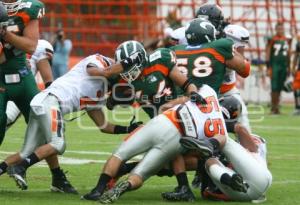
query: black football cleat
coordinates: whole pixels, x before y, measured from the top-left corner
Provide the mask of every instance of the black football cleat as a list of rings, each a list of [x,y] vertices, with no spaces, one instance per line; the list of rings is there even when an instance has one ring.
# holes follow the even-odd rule
[[[168,201],[182,201],[191,202],[195,201],[195,197],[193,193],[189,187],[187,186],[182,186],[180,187],[176,187],[174,191],[172,192],[165,192],[161,194],[162,198]]]
[[[99,202],[103,204],[107,204],[112,203],[117,200],[119,199],[119,197],[129,189],[131,185],[130,184],[128,181],[123,181],[118,184],[113,188],[110,190],[106,192],[100,197]]]
[[[60,173],[55,175],[52,175],[52,182],[51,191],[54,192],[65,193],[74,194],[78,194],[77,190],[75,189],[67,179],[65,174],[62,169],[61,171],[60,169]]]
[[[201,180],[201,176],[199,174],[195,174],[194,178],[192,182],[192,187],[196,189],[200,189],[201,187],[201,182],[202,184]]]
[[[230,184],[225,184],[228,186],[233,190],[240,192],[246,193],[249,187],[249,185],[243,181],[243,179],[241,175],[237,174],[233,174],[231,177],[231,179],[229,183]]]
[[[86,200],[95,201],[99,201],[100,197],[101,197],[102,193],[101,193],[95,188],[93,189],[88,193],[82,196],[81,195],[81,200]]]
[[[19,188],[23,190],[27,190],[28,188],[28,186],[26,180],[26,168],[20,165],[16,165],[12,166],[9,166],[7,170],[7,174],[14,179],[14,180]]]

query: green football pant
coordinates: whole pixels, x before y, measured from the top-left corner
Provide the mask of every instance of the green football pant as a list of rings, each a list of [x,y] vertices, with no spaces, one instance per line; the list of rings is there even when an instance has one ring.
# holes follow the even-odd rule
[[[287,67],[284,65],[274,65],[273,64],[272,69],[271,86],[272,92],[278,92],[282,91],[283,87],[284,87],[284,83],[286,79],[287,75]]]
[[[21,81],[20,83],[10,84],[5,84],[3,81],[3,77],[0,81],[0,87],[5,89],[4,91],[0,91],[0,145],[2,144],[5,134],[7,120],[6,111],[7,101],[11,100],[15,103],[23,115],[25,119],[26,123],[28,122],[30,110],[30,103],[32,99],[39,91],[36,84],[34,77],[31,73],[30,73],[25,76],[21,77]]]

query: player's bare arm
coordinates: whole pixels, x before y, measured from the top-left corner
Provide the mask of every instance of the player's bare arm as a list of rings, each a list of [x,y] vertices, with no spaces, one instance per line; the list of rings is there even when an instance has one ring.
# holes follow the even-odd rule
[[[51,67],[48,59],[44,59],[40,60],[37,64],[37,68],[40,73],[41,76],[45,85],[47,85],[53,81],[53,79]]]
[[[8,29],[4,37],[4,40],[17,48],[26,52],[26,53],[33,54],[36,49],[37,44],[39,37],[39,21],[37,20],[31,20],[26,26],[23,33],[23,36],[19,36],[13,33],[13,31],[10,31],[8,27]]]
[[[247,61],[242,55],[235,51],[232,59],[226,61],[225,63],[227,67],[232,69],[236,71],[240,76],[244,78],[248,76],[249,76],[250,72],[250,62]]]

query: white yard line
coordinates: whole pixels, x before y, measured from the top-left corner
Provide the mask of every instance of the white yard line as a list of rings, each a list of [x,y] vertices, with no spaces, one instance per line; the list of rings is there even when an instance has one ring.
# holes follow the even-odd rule
[[[287,130],[300,131],[300,127],[292,126],[269,126],[255,125],[251,125],[252,128],[257,129],[264,129],[268,130],[266,129],[277,130]]]

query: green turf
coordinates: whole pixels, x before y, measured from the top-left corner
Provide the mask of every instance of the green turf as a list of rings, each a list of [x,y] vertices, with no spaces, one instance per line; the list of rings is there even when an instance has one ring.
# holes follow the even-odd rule
[[[268,142],[268,150],[269,166],[273,175],[273,184],[267,194],[268,201],[263,204],[282,205],[295,205],[300,204],[300,195],[299,197],[300,186],[300,117],[291,116],[292,106],[283,106],[283,115],[279,116],[269,116],[263,112],[267,108],[251,108],[250,118],[252,119],[251,125],[254,132],[264,137]],[[29,190],[25,191],[19,191],[12,180],[6,175],[0,177],[0,205],[11,205],[18,204],[27,205],[80,204],[95,204],[92,202],[81,201],[78,196],[53,193],[49,191],[51,181],[51,177],[48,168],[42,164],[29,169],[28,174]],[[78,126],[92,126],[92,124],[86,115],[80,119],[72,122],[66,123],[67,151],[64,155],[65,158],[99,160],[105,160],[108,156],[107,152],[111,152],[117,147],[123,136],[118,136],[103,134],[95,129],[82,129]],[[171,204],[162,200],[159,193],[171,190],[176,184],[175,178],[163,178],[153,177],[139,190],[124,195],[116,204]],[[72,165],[62,164],[63,170],[68,170],[68,177],[81,194],[88,192],[95,184],[98,178],[103,163],[92,163],[80,165]],[[4,152],[12,152],[17,150],[22,145],[25,126],[23,119],[20,119],[14,127],[8,131],[6,138],[0,150],[0,158],[3,159],[7,156]],[[219,204],[222,202],[214,202],[204,201],[200,198],[198,190],[193,190],[197,198],[196,203],[209,204]],[[103,152],[104,153],[78,153],[78,151],[82,151]],[[188,174],[191,182],[193,174],[192,172]],[[130,119],[128,115],[124,115],[122,119]],[[232,203],[231,204],[248,204],[246,203]],[[143,114],[140,119],[146,119]]]

